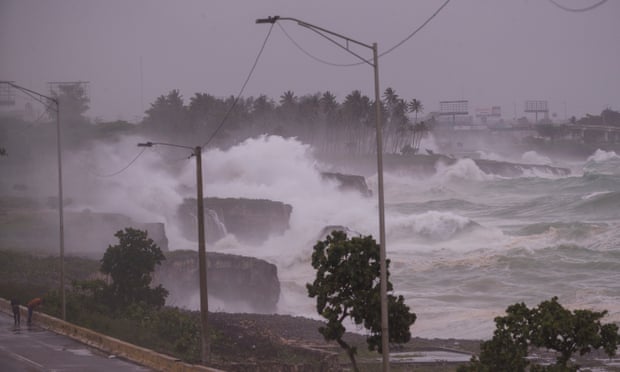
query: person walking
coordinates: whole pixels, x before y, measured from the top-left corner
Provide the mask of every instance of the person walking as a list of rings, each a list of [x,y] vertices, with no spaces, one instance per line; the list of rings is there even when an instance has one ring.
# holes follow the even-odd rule
[[[20,304],[18,299],[14,298],[10,301],[12,309],[14,318],[14,325],[19,326],[20,324]]]
[[[28,302],[27,306],[28,310],[28,316],[27,323],[29,326],[32,322],[32,316],[34,309],[43,304],[43,299],[38,297],[37,297]]]

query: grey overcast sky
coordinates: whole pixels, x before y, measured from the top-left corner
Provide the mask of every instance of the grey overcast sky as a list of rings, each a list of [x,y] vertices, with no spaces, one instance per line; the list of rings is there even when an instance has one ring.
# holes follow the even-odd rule
[[[91,109],[87,115],[107,120],[136,120],[157,96],[179,88],[187,104],[195,92],[205,92],[218,97],[237,95],[270,28],[269,24],[256,25],[254,19],[274,15],[298,18],[369,44],[377,41],[380,53],[402,40],[434,13],[445,0],[320,0],[304,1],[282,0],[132,0],[0,0],[0,80],[9,80],[31,89],[45,91],[48,81],[90,81]],[[570,115],[599,114],[605,107],[620,110],[620,1],[612,0],[588,12],[564,11],[547,0],[453,0],[423,30],[401,46],[380,59],[380,90],[391,87],[404,99],[421,99],[426,112],[437,110],[441,100],[468,99],[471,111],[500,104],[505,119],[523,115],[524,101],[532,99],[548,100],[550,109],[560,119]],[[347,94],[356,89],[373,98],[373,74],[370,66],[336,67],[315,61],[299,50],[276,24],[243,96],[265,94],[277,101],[284,91],[291,90],[298,96],[330,90],[341,103]],[[309,53],[321,59],[337,63],[355,63],[356,59],[310,31],[292,22],[280,22],[285,31]],[[594,4],[600,0],[554,0],[565,7],[581,8]],[[354,49],[361,55],[371,57],[369,49]]]

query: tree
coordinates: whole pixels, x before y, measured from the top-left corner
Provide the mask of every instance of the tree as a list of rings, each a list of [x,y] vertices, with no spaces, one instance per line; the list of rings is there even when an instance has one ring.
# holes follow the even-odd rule
[[[424,136],[428,133],[429,129],[427,125],[426,125],[424,121],[417,123],[413,126],[412,132],[413,130],[413,140],[412,149],[411,149],[414,154],[418,153],[422,138]]]
[[[283,93],[280,97],[278,110],[280,113],[282,120],[288,121],[292,121],[296,119],[298,112],[298,99],[292,91],[288,90]]]
[[[423,106],[420,100],[413,98],[408,104],[409,112],[414,112],[415,114],[415,124],[417,124],[417,119],[418,113],[423,112]]]
[[[361,124],[366,125],[370,124],[373,117],[372,103],[370,99],[358,90],[353,90],[350,94],[346,96],[344,101],[341,107],[343,119],[348,123],[357,125]]]
[[[252,102],[252,115],[265,116],[270,115],[275,109],[275,105],[273,101],[265,95],[262,94]]]
[[[379,279],[380,271],[379,246],[371,236],[348,238],[344,231],[334,231],[323,241],[316,242],[312,256],[312,266],[317,270],[315,282],[306,284],[309,296],[317,299],[317,312],[327,320],[327,324],[318,330],[328,342],[334,340],[346,351],[355,371],[359,371],[355,360],[356,348],[348,344],[343,338],[345,331],[343,321],[348,318],[358,325],[362,325],[371,332],[367,339],[368,349],[381,351],[381,327],[380,284]],[[389,341],[395,343],[405,343],[411,339],[410,327],[416,320],[416,313],[411,313],[402,296],[388,295]],[[389,270],[388,272],[388,291],[392,291],[392,285],[389,281]]]
[[[184,105],[183,98],[179,91],[175,89],[171,91],[166,95],[161,95],[152,103],[150,108],[146,110],[146,116],[143,121],[147,127],[153,128],[161,132],[173,132],[177,134],[179,133],[179,129],[185,129],[185,124],[187,121],[187,110]]]
[[[480,358],[473,357],[470,365],[460,367],[459,372],[476,371],[525,371],[530,362],[527,357],[529,347],[544,348],[557,352],[556,364],[549,366],[532,366],[531,371],[576,371],[580,366],[571,364],[570,360],[573,354],[577,352],[582,355],[596,349],[603,349],[609,357],[615,355],[620,337],[617,324],[601,324],[600,319],[606,315],[608,311],[596,312],[588,310],[575,310],[571,312],[558,303],[558,298],[554,297],[549,301],[544,301],[535,308],[529,309],[522,303],[513,305],[507,308],[507,316],[495,318],[496,328],[492,339],[481,344]]]
[[[147,235],[147,231],[130,228],[119,230],[115,235],[119,240],[119,244],[108,247],[101,261],[100,271],[110,276],[112,281],[106,289],[112,305],[123,307],[133,303],[142,302],[151,306],[159,307],[164,306],[168,291],[160,285],[155,288],[150,288],[153,273],[156,265],[160,265],[165,258],[161,250]]]
[[[54,90],[51,96],[59,101],[62,122],[72,125],[82,124],[85,120],[84,114],[89,108],[90,99],[88,96],[84,85],[80,83],[71,83],[67,84],[58,85],[58,91]],[[51,117],[55,117],[56,113],[55,114],[56,107],[52,105],[48,107],[48,112]]]

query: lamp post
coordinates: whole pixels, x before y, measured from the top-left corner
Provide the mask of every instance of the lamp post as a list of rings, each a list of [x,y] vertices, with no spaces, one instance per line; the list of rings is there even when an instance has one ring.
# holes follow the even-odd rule
[[[202,162],[201,158],[202,148],[201,146],[192,147],[167,143],[155,142],[138,143],[138,147],[151,147],[155,145],[168,146],[193,150],[193,154],[196,158],[197,205],[198,239],[199,278],[200,300],[200,306],[202,334],[201,341],[202,341],[201,356],[203,363],[208,363],[210,356],[210,346],[208,330],[208,297],[207,286],[205,241],[204,220],[203,180],[202,179]]]
[[[59,220],[59,239],[60,261],[60,281],[61,307],[61,315],[63,320],[66,320],[66,302],[64,280],[65,273],[64,256],[64,217],[63,194],[62,163],[60,113],[60,105],[57,98],[51,97],[15,84],[10,81],[1,81],[0,83],[5,83],[14,88],[26,93],[31,96],[34,95],[42,99],[44,99],[55,105],[56,121],[57,149],[57,161],[58,183],[58,198]],[[42,100],[38,102],[45,104]]]
[[[380,251],[380,288],[382,345],[383,371],[389,371],[389,350],[387,290],[387,272],[386,257],[385,226],[383,174],[381,112],[381,108],[379,86],[379,76],[377,42],[371,45],[363,43],[337,33],[295,18],[275,16],[256,20],[257,24],[271,23],[272,24],[278,21],[292,21],[319,34],[364,62],[373,67],[374,75],[375,104],[376,116],[377,171],[378,175],[378,197],[379,219]],[[368,60],[351,51],[348,47],[349,42],[372,50],[373,56],[372,63]],[[340,44],[339,42],[325,35],[326,33],[345,41],[345,45]]]

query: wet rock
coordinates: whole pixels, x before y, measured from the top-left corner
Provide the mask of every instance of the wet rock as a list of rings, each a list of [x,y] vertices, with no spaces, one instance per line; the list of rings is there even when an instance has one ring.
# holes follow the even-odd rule
[[[280,293],[280,284],[277,273],[277,266],[256,258],[212,252],[207,252],[207,286],[211,311],[244,312],[269,313],[275,311]],[[160,284],[171,292],[166,302],[173,306],[192,307],[191,297],[199,294],[199,282],[198,253],[194,251],[181,250],[167,253],[165,261],[156,270],[154,280],[155,285]]]
[[[118,244],[118,239],[113,235],[118,231],[129,227],[148,231],[148,236],[164,251],[168,251],[168,241],[163,223],[152,223],[138,222],[125,215],[112,213],[102,213],[85,210],[80,212],[64,210],[64,242],[65,254],[69,255],[101,259],[108,246]],[[0,244],[15,249],[34,250],[44,253],[58,254],[59,246],[59,215],[57,210],[45,208],[44,203],[38,204],[33,200],[19,198],[20,205],[13,205],[11,201],[4,203],[6,214],[0,218]]]
[[[338,184],[338,188],[344,191],[351,190],[359,192],[362,195],[366,197],[372,197],[372,191],[367,187],[366,181],[364,177],[359,175],[353,175],[338,173],[326,172],[322,172],[321,175],[324,180],[335,180]]]
[[[219,198],[211,197],[205,199],[205,218],[206,238],[207,242],[214,242],[222,238],[226,233],[234,235],[240,242],[258,245],[266,241],[270,236],[283,234],[289,227],[289,223],[292,207],[281,202],[262,199],[230,198]],[[186,198],[177,211],[178,218],[182,232],[186,238],[195,241],[197,240],[196,205],[196,198]]]

